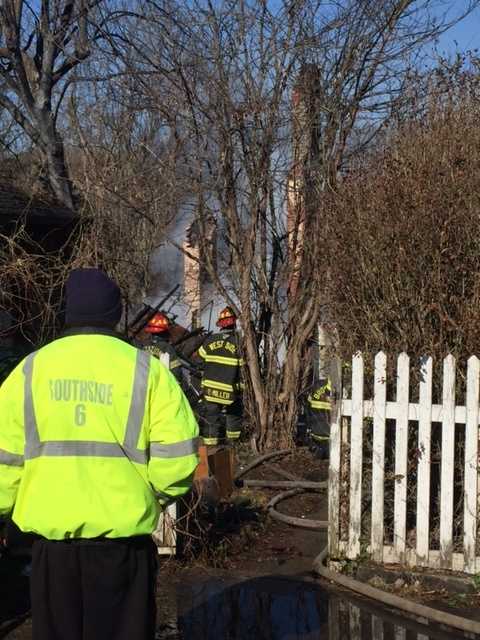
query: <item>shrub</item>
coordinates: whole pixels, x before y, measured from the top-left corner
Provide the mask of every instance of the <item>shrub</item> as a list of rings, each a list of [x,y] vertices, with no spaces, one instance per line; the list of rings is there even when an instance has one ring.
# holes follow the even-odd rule
[[[341,182],[337,192],[327,194],[322,203],[324,222],[320,240],[325,247],[321,271],[325,276],[324,294],[330,316],[338,334],[338,346],[342,356],[347,357],[358,350],[372,354],[381,349],[393,354],[405,351],[416,358],[426,354],[439,358],[450,352],[460,358],[480,353],[480,102],[477,88],[478,76],[474,74],[460,82],[446,79],[442,71],[421,110],[399,123],[386,134],[383,147],[358,162]]]

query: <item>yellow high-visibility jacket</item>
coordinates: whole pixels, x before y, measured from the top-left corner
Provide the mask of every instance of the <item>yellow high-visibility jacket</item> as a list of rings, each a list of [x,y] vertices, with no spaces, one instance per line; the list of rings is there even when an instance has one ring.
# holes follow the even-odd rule
[[[198,428],[189,404],[174,377],[158,360],[115,337],[96,333],[67,336],[56,340],[23,360],[0,387],[0,515],[9,514],[13,508],[13,519],[21,530],[38,534],[48,539],[107,537],[111,538],[150,534],[156,527],[160,508],[188,491],[197,462]]]

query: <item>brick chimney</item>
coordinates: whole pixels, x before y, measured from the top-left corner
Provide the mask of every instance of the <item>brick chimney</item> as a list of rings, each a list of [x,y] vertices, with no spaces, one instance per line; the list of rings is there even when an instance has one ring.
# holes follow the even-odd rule
[[[184,301],[189,308],[191,327],[195,328],[201,325],[201,312],[209,301],[204,299],[206,286],[209,280],[206,268],[205,248],[213,248],[213,259],[216,263],[216,226],[213,218],[209,218],[203,229],[197,220],[191,223],[187,230],[185,239],[183,243],[184,255]]]
[[[287,187],[287,226],[289,257],[291,269],[288,287],[289,298],[293,300],[296,295],[302,264],[305,241],[305,217],[307,207],[315,205],[308,199],[315,198],[315,191],[311,189],[312,178],[319,167],[321,155],[319,145],[320,81],[320,72],[318,66],[309,64],[304,66],[300,72],[292,93],[292,146],[293,164],[288,176]]]

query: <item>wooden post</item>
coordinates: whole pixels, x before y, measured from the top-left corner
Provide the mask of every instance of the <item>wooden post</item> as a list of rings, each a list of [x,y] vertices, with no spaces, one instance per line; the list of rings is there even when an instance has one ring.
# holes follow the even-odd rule
[[[407,492],[408,435],[409,395],[409,357],[405,352],[398,356],[397,373],[397,411],[395,450],[395,479],[394,502],[394,546],[399,562],[405,563],[406,539]]]
[[[477,357],[473,356],[468,360],[467,383],[465,448],[464,499],[464,552],[465,570],[474,575],[477,571],[476,563],[477,519],[478,467],[479,403],[479,384],[480,364]]]
[[[222,446],[211,448],[207,446],[208,456],[209,475],[214,477],[218,488],[218,499],[225,499],[229,497],[233,490],[234,460],[234,450],[232,445],[227,446]]]
[[[340,621],[340,610],[338,598],[334,596],[328,597],[328,636],[329,640],[341,640]]]
[[[340,523],[339,519],[340,499],[340,476],[341,454],[342,386],[342,369],[340,360],[336,359],[332,364],[330,377],[332,386],[332,400],[330,434],[329,478],[328,481],[328,514],[329,526],[328,533],[329,555],[334,558],[339,556],[339,544],[340,534],[339,529]]]
[[[380,564],[383,560],[384,528],[384,504],[385,448],[386,406],[386,354],[380,351],[375,358],[373,437],[372,484],[372,503],[371,548],[373,559]]]
[[[383,620],[376,616],[372,615],[372,640],[384,640],[384,631]]]
[[[350,636],[350,640],[361,640],[362,636],[361,616],[359,607],[349,602],[349,608]]]
[[[454,454],[455,432],[455,358],[449,354],[444,360],[442,437],[441,479],[440,496],[440,560],[442,568],[451,569],[453,556],[453,503],[454,481]]]
[[[352,410],[350,444],[350,510],[349,537],[347,557],[353,559],[357,557],[360,553],[361,517],[362,482],[363,440],[364,396],[364,373],[363,358],[361,354],[356,354],[352,360]]]
[[[431,463],[431,434],[432,412],[432,392],[433,366],[432,357],[424,359],[421,366],[421,377],[419,395],[419,420],[418,443],[417,492],[416,539],[416,549],[417,565],[422,566],[428,566],[429,552],[430,518],[430,485]]]

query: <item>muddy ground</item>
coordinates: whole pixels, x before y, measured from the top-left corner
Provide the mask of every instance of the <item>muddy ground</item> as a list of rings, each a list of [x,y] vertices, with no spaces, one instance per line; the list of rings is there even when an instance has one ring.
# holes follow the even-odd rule
[[[178,621],[188,609],[198,610],[199,617],[207,615],[199,604],[206,599],[213,600],[221,593],[232,592],[232,608],[238,596],[233,587],[240,582],[263,582],[262,588],[268,592],[316,589],[319,582],[312,579],[311,569],[313,560],[326,544],[326,532],[300,529],[274,520],[266,514],[266,504],[279,490],[236,488],[229,500],[222,501],[215,509],[204,509],[194,523],[191,515],[182,520],[181,529],[188,522],[189,535],[183,537],[184,558],[159,559],[158,592],[158,640],[202,637],[188,628],[179,629]],[[475,589],[467,595],[460,593],[452,594],[448,589],[432,588],[431,581],[424,587],[404,576],[404,584],[399,588],[389,584],[384,572],[379,580],[374,567],[363,576],[363,580],[384,588],[409,598],[465,616],[480,619],[479,590]],[[0,639],[13,640],[31,640],[31,621],[27,614],[24,620],[18,618],[10,624],[5,621],[28,609],[28,601],[25,596],[28,578],[19,576],[15,584],[6,585],[4,580],[0,581]],[[315,481],[325,480],[327,476],[327,465],[313,457],[308,450],[302,448],[275,463],[283,470],[303,479]],[[308,519],[327,520],[326,493],[306,493],[281,503],[278,508],[282,513]],[[259,479],[285,479],[263,464],[244,477]],[[251,457],[248,451],[240,450],[237,454],[237,469],[246,465]],[[15,589],[20,595],[8,605],[4,598]]]
[[[299,529],[275,521],[266,515],[265,505],[280,490],[237,488],[228,501],[224,501],[215,509],[203,513],[200,527],[190,525],[196,538],[186,538],[184,559],[159,559],[158,592],[158,639],[178,638],[177,617],[179,610],[179,593],[185,585],[198,585],[213,580],[225,583],[238,579],[245,580],[273,576],[294,576],[300,579],[310,574],[313,559],[326,543],[326,533]],[[0,638],[7,640],[31,640],[31,621],[27,614],[24,620],[17,616],[28,608],[27,588],[29,579],[22,575],[8,587],[3,579],[0,588]],[[327,477],[326,463],[317,461],[305,448],[278,461],[281,468],[301,478],[317,481]],[[327,520],[326,494],[308,493],[282,502],[278,509],[287,514],[312,519]],[[261,466],[248,473],[247,478],[280,480],[285,478]],[[246,463],[251,456],[245,449],[237,455],[237,468]],[[10,594],[13,589],[16,593],[15,602],[6,603],[5,594]]]

